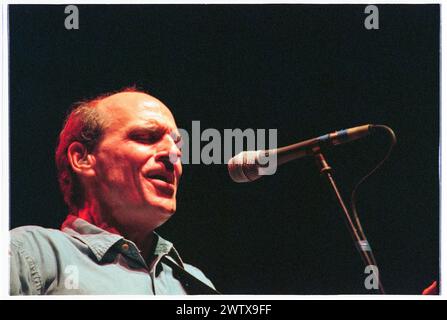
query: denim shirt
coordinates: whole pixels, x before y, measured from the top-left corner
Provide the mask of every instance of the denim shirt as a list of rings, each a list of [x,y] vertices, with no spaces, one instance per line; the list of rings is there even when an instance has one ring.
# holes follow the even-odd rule
[[[114,294],[165,295],[182,295],[187,293],[172,268],[160,260],[164,258],[173,261],[201,281],[214,288],[212,284],[199,269],[184,263],[181,259],[173,244],[154,233],[155,248],[153,258],[147,265],[135,244],[119,235],[113,234],[74,216],[68,216],[62,227],[62,231],[35,226],[20,227],[10,231],[10,295],[66,294],[71,295],[85,295],[89,294],[108,295]]]

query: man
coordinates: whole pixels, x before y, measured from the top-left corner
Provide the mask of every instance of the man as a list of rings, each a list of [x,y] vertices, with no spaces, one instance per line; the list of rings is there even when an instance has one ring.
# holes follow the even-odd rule
[[[200,294],[215,293],[212,284],[199,269],[183,263],[173,245],[156,234],[154,230],[168,220],[176,210],[176,195],[182,168],[180,160],[181,152],[178,146],[180,137],[173,115],[161,101],[145,93],[134,90],[127,90],[114,94],[108,94],[77,105],[69,115],[61,132],[56,152],[56,161],[60,186],[70,212],[60,231],[33,226],[21,227],[11,231],[10,270],[10,294]]]

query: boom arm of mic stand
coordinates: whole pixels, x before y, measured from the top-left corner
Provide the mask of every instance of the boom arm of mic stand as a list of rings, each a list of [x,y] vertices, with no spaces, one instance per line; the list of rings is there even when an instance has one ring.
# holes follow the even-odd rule
[[[341,208],[349,230],[353,238],[356,247],[360,255],[366,266],[374,266],[379,270],[376,262],[371,248],[366,237],[362,237],[359,231],[359,227],[355,224],[353,219],[344,202],[338,189],[334,179],[331,174],[332,168],[328,165],[327,161],[319,148],[315,148],[314,153],[315,158],[320,171],[321,175],[326,177],[327,182],[333,191]],[[380,293],[385,294],[385,291],[381,282],[379,274],[375,274],[376,278],[377,277],[379,288]]]

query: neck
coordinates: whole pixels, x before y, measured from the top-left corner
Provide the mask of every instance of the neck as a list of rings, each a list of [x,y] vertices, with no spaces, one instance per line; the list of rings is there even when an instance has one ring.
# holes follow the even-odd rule
[[[154,236],[153,234],[153,230],[142,230],[137,227],[139,226],[128,226],[120,224],[114,217],[124,217],[128,216],[126,212],[112,212],[113,208],[106,209],[96,201],[86,201],[82,207],[75,213],[78,217],[108,232],[120,235],[129,240],[135,243],[145,259],[146,259],[152,254],[151,250]]]

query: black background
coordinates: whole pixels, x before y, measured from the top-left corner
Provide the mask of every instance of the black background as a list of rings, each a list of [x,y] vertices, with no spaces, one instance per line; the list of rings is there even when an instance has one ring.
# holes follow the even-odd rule
[[[338,129],[369,123],[387,124],[394,129],[399,142],[387,163],[359,190],[358,205],[365,230],[375,251],[383,283],[389,294],[417,294],[439,276],[439,192],[438,169],[439,117],[439,5],[379,5],[380,30],[365,30],[365,5],[209,5],[79,6],[80,30],[64,29],[64,6],[10,6],[10,86],[11,228],[31,224],[58,228],[67,211],[58,189],[54,161],[55,143],[66,111],[73,102],[134,84],[156,96],[171,108],[180,128],[190,130],[192,120],[199,120],[204,128],[277,128],[280,147]],[[235,184],[229,179],[225,165],[185,165],[176,215],[158,231],[174,243],[185,261],[201,268],[221,292],[229,294],[320,294],[365,293],[363,267],[338,208],[317,171],[313,159],[304,159],[282,166],[275,175],[250,184]],[[377,135],[330,151],[326,156],[335,170],[335,177],[346,199],[353,186],[385,153],[387,136]]]

